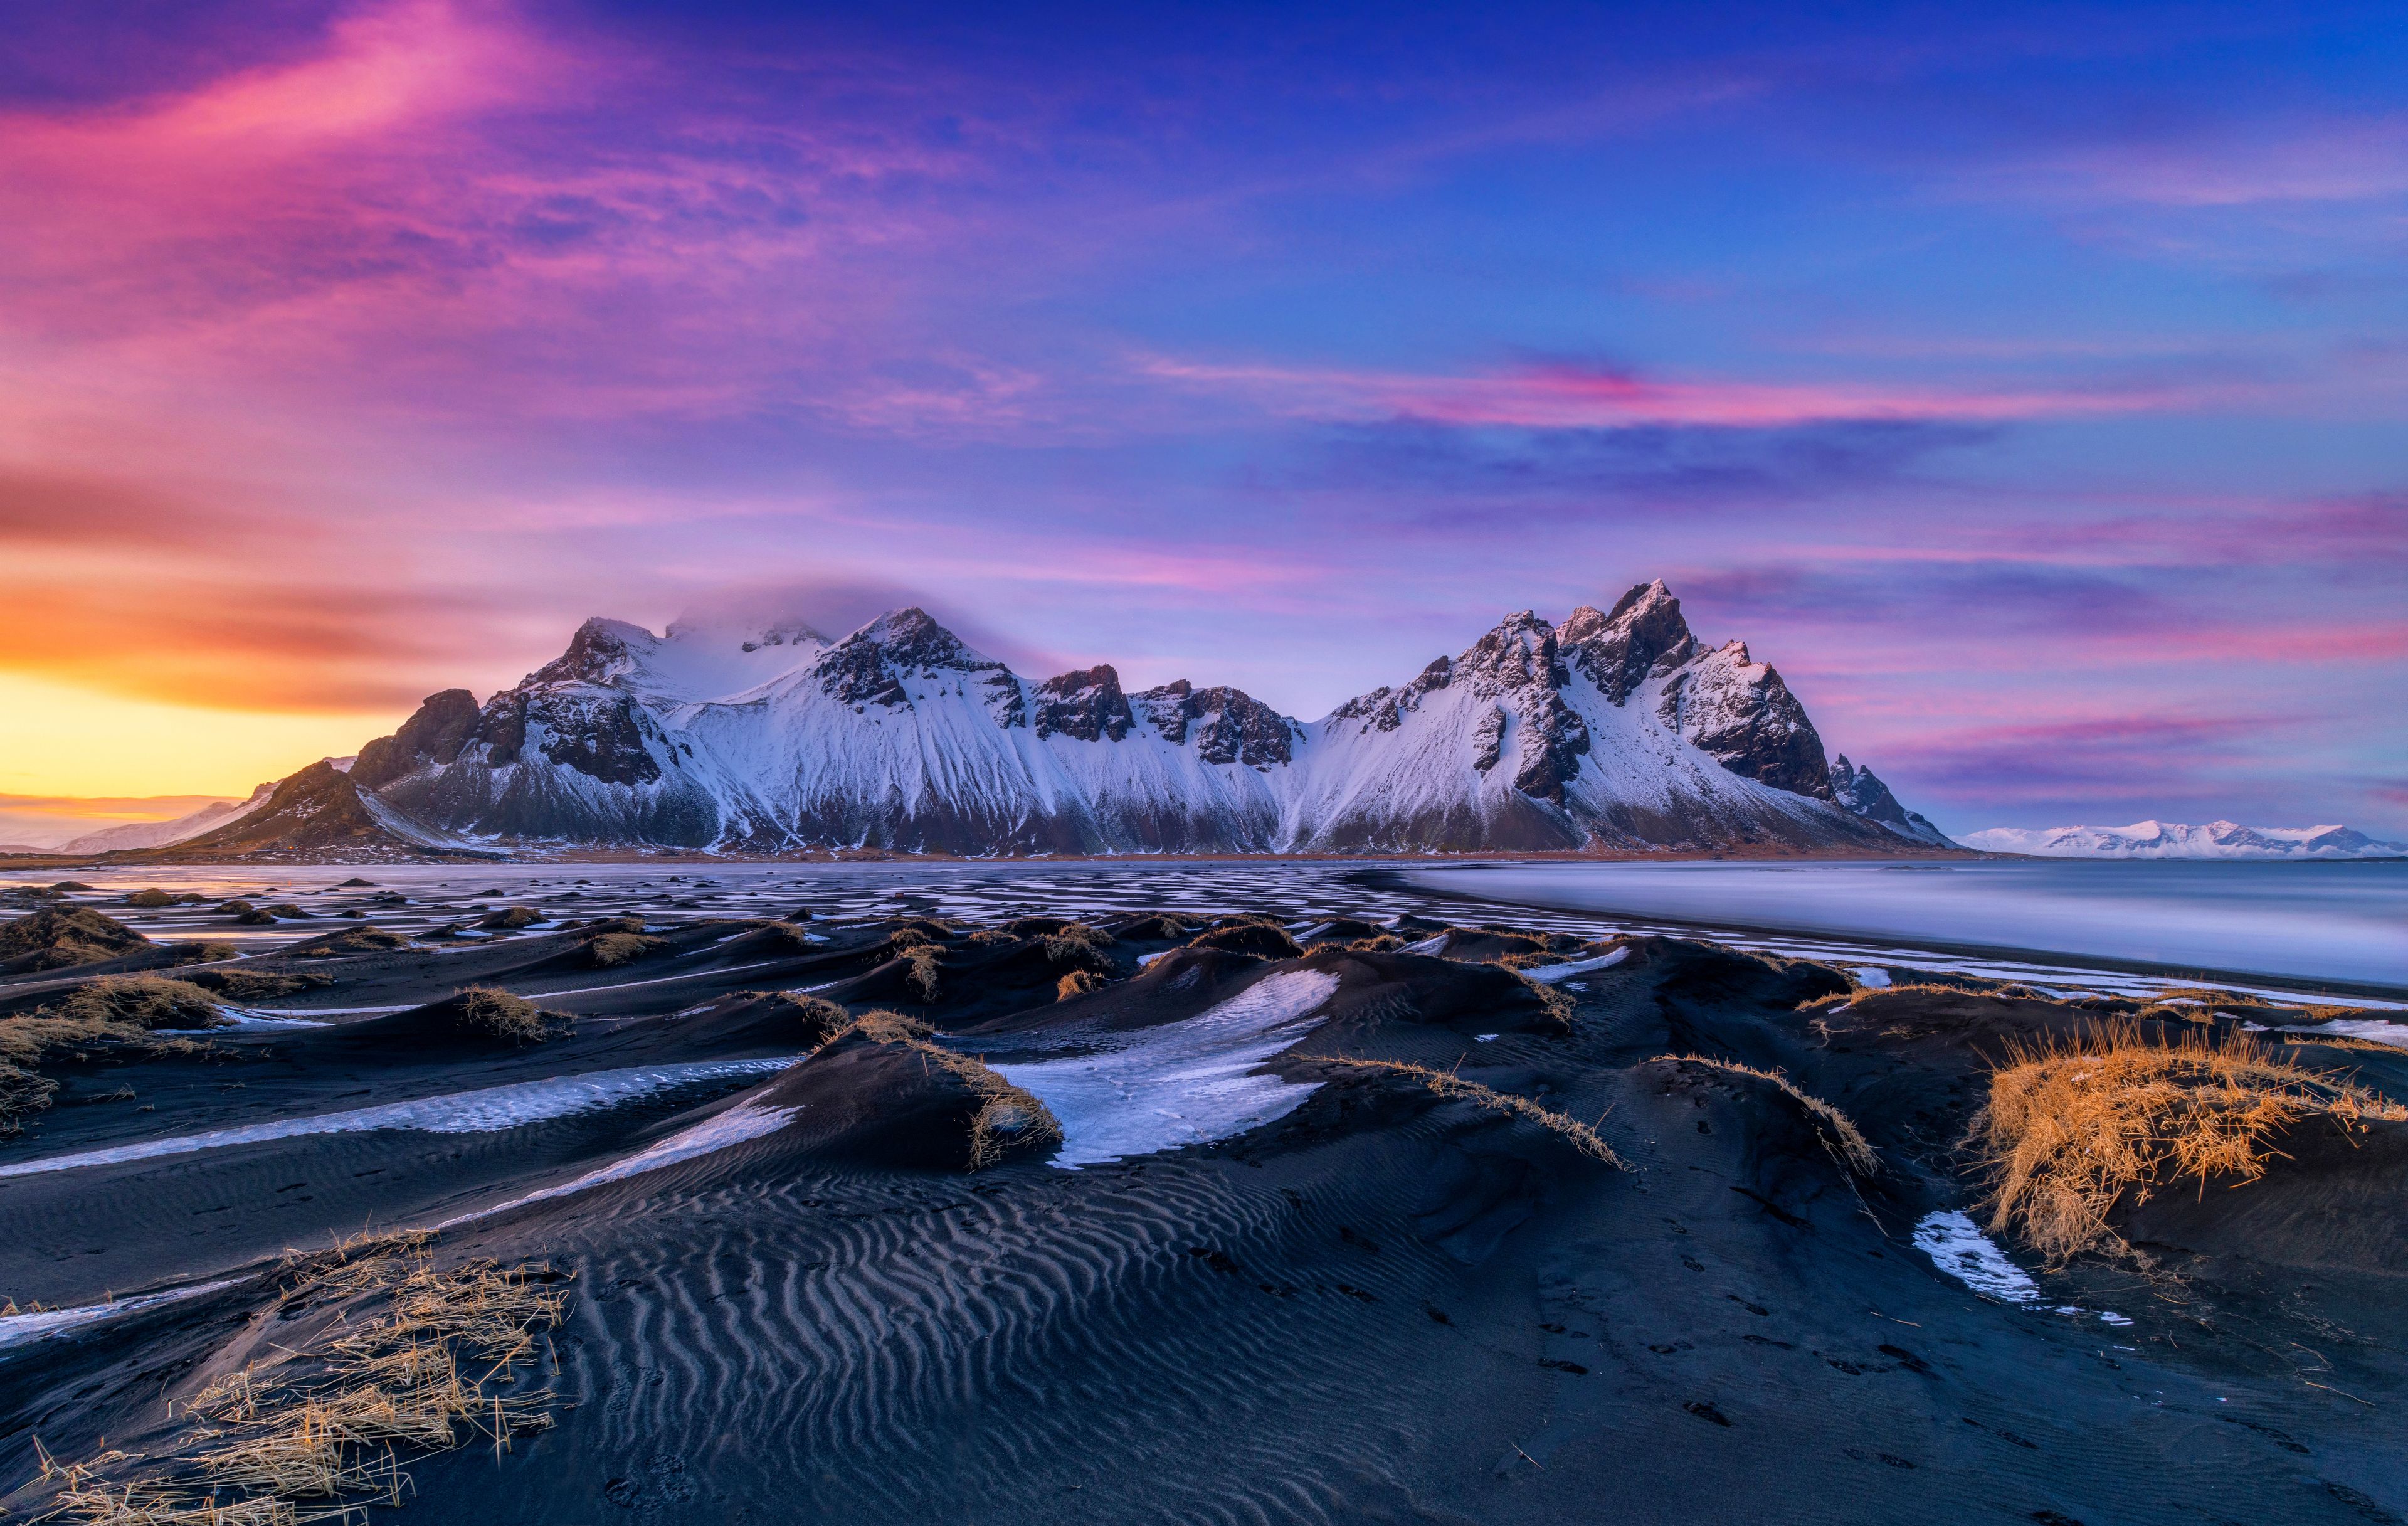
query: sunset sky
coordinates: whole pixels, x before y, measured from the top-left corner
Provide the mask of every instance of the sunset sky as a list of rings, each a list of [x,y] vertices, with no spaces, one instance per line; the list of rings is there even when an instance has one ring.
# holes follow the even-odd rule
[[[359,745],[439,686],[491,692],[556,655],[582,616],[791,608],[833,627],[917,601],[1033,676],[1108,659],[1131,682],[1230,682],[1303,718],[1463,647],[1505,612],[1562,612],[1662,575],[1707,638],[1742,637],[1799,690],[1826,737],[1947,828],[2216,818],[2408,832],[2408,41],[2398,7],[1428,7],[917,6],[92,0],[12,12],[0,83],[0,841],[183,809]]]

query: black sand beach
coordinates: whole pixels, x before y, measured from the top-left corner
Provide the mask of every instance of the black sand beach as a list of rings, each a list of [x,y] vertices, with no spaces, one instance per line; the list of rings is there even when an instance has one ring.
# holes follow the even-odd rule
[[[93,1031],[28,1067],[56,1092],[20,1110],[1,1155],[0,1472],[8,1509],[76,1519],[208,1519],[106,1510],[250,1501],[264,1522],[399,1493],[408,1519],[466,1522],[749,1521],[2385,1521],[2408,1519],[2406,1124],[2383,1111],[2408,1094],[2408,1050],[2321,1028],[2334,1014],[2236,998],[2044,997],[1970,977],[1898,978],[1686,940],[1405,911],[1368,886],[1352,918],[1293,907],[1047,906],[1025,891],[982,910],[824,897],[762,905],[707,889],[631,913],[598,890],[494,918],[512,898],[374,900],[383,886],[329,887],[229,958],[196,907],[137,948],[0,979],[0,1011],[21,1021],[130,973],[216,986],[235,1027]],[[2284,1123],[2258,1178],[2218,1177],[2114,1204],[2114,1235],[2054,1267],[2011,1234],[1962,1260],[1991,1182],[1970,1138],[2014,1046],[2078,1041],[2110,1024],[2137,1044],[2212,1041],[2353,1075],[2373,1111]],[[331,1497],[262,1487],[258,1449],[402,1348],[443,1351],[471,1387],[444,1450],[364,1428]],[[42,904],[124,908],[75,889]]]

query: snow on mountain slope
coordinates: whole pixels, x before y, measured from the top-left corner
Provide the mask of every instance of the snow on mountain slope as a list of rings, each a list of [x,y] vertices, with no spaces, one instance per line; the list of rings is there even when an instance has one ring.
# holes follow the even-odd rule
[[[968,646],[919,609],[895,611],[834,641],[800,625],[751,633],[683,621],[661,637],[622,621],[588,620],[561,657],[480,705],[464,689],[436,694],[395,733],[364,747],[349,776],[384,827],[445,843],[541,842],[758,850],[837,846],[967,853],[1567,848],[1641,845],[1897,848],[1896,833],[1836,804],[1818,734],[1777,674],[1737,643],[1702,647],[1661,582],[1632,589],[1612,611],[1576,610],[1560,629],[1528,612],[1511,616],[1458,657],[1435,660],[1412,684],[1362,696],[1308,727],[1234,689],[1177,683],[1130,694],[1109,664],[1031,682]]]
[[[275,781],[259,785],[246,800],[214,802],[184,816],[164,821],[134,823],[105,828],[74,838],[51,852],[79,855],[154,848],[179,843],[243,818],[264,805],[277,787]]]
[[[2408,857],[2408,843],[2379,841],[2344,827],[2249,828],[2222,820],[2199,826],[2148,821],[2117,828],[1992,828],[1963,834],[1958,842],[1982,851],[2072,857],[2245,859]]]

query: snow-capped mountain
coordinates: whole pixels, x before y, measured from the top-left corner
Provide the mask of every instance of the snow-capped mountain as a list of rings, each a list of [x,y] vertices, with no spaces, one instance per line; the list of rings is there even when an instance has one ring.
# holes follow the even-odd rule
[[[258,785],[249,799],[215,801],[183,816],[164,821],[130,823],[80,835],[50,851],[70,855],[83,855],[168,846],[181,842],[239,819],[263,805],[276,787],[275,781]]]
[[[2074,857],[2242,859],[2358,858],[2408,856],[2408,843],[2379,841],[2340,825],[2301,828],[2248,828],[2223,820],[2198,826],[2148,821],[2117,828],[1990,828],[1965,834],[1958,841],[1964,845],[1989,852]]]
[[[862,846],[964,853],[1256,851],[1532,850],[1661,846],[1897,851],[1902,838],[1945,842],[1862,770],[1841,799],[1815,729],[1777,672],[1739,643],[1700,644],[1661,581],[1631,589],[1609,611],[1576,609],[1559,626],[1524,611],[1398,687],[1373,690],[1305,725],[1235,689],[1178,683],[1129,693],[1109,664],[1034,682],[970,648],[919,609],[894,611],[837,640],[798,623],[739,634],[682,621],[661,635],[622,621],[589,619],[559,658],[481,703],[458,688],[435,695],[392,736],[367,743],[346,776],[325,770],[282,782],[294,809],[335,813],[345,839],[372,820],[400,846],[578,843],[752,851]],[[183,852],[254,851],[267,822],[293,819],[272,801],[243,823],[187,840]]]

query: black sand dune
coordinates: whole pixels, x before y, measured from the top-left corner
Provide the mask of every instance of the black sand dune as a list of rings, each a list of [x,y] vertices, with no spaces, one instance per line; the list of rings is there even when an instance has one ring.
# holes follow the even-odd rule
[[[21,1513],[50,1501],[34,1447],[123,1480],[196,1487],[208,1440],[171,1407],[252,1361],[306,1374],[337,1336],[390,1317],[397,1267],[480,1277],[523,1266],[566,1298],[494,1396],[532,1416],[503,1454],[463,1424],[457,1451],[403,1448],[410,1519],[438,1521],[2407,1521],[2408,1285],[2398,1208],[2408,1184],[2408,1124],[2294,1127],[2263,1180],[2158,1192],[2114,1216],[2135,1253],[2015,1261],[2037,1293],[2024,1303],[1950,1275],[1914,1239],[1935,1214],[1983,1211],[1968,1135],[2011,1044],[2076,1040],[2110,1016],[2154,1035],[2241,1022],[1965,989],[1861,990],[1842,972],[1667,938],[1631,939],[1618,962],[1541,990],[1507,963],[1601,955],[1585,939],[1466,929],[1432,955],[1388,948],[1389,918],[1295,927],[1081,913],[971,924],[914,914],[769,926],[755,918],[511,930],[491,942],[309,955],[291,947],[203,969],[310,981],[258,1006],[322,1015],[325,1027],[211,1029],[198,1051],[43,1063],[62,1089],[0,1156],[0,1291],[61,1306],[226,1280],[227,1287],[33,1341],[0,1317],[0,1482]],[[38,1171],[41,1161],[367,1108],[386,1122]],[[620,1086],[633,1073],[672,1078],[601,1101],[466,1117],[459,1098]],[[535,1032],[496,1030],[460,993],[493,986],[562,1018]],[[2408,1096],[2408,1054],[2355,1047],[2342,1060],[2375,1096]],[[450,1223],[423,1249],[322,1254],[343,1235]],[[1163,1115],[1191,1142],[1111,1155],[1096,1141],[1143,1137]],[[55,970],[17,975],[0,1001],[60,989]],[[652,941],[613,963],[590,951],[609,935]],[[2333,1064],[2330,1044],[2266,1044]]]

